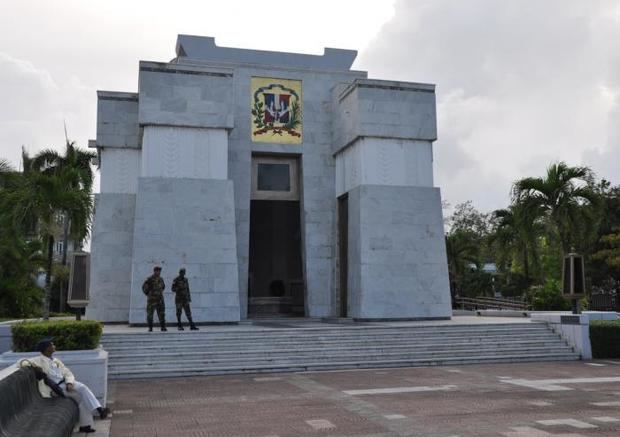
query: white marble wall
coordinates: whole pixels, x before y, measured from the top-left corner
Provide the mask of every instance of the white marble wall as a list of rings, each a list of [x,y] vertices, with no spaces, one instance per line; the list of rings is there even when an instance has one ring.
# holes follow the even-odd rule
[[[189,178],[194,179],[215,179],[224,180],[228,178],[228,132],[224,129],[175,127],[167,126],[145,126],[144,131],[142,150],[141,177]]]
[[[332,96],[334,105],[333,120],[333,149],[335,153],[348,146],[358,138],[393,138],[432,141],[437,140],[436,110],[434,85],[417,83],[379,80],[358,78],[347,87],[334,87]]]
[[[618,320],[618,314],[614,312],[596,311],[586,311],[581,314],[576,315],[566,312],[543,312],[539,313],[533,312],[530,316],[532,320],[545,322],[557,333],[572,347],[581,354],[582,359],[587,360],[592,359],[592,352],[589,329],[590,322],[594,320]],[[563,317],[570,319],[577,319],[578,323],[569,323],[568,319],[563,322]]]
[[[144,324],[146,300],[141,289],[144,280],[151,274],[154,266],[159,265],[163,268],[162,274],[166,287],[164,295],[167,322],[176,323],[174,297],[170,289],[173,278],[177,276],[180,267],[186,268],[190,285],[192,300],[191,308],[195,322],[236,322],[240,319],[238,265],[236,239],[233,182],[228,180],[184,178],[157,178],[139,178],[134,227],[129,322],[135,324]]]
[[[428,141],[365,137],[360,137],[352,144],[336,155],[336,195],[338,196],[360,185],[412,186],[433,187],[432,143]]]
[[[120,322],[127,321],[129,316],[129,292],[131,285],[131,265],[133,250],[133,235],[136,195],[129,193],[100,193],[95,196],[95,210],[92,231],[90,274],[90,301],[86,309],[86,317],[91,320],[97,320],[105,322]]]
[[[349,272],[348,285],[350,317],[361,319],[405,318],[410,319],[448,319],[451,315],[451,307],[445,242],[439,188],[419,187],[368,185],[362,185],[349,192]]]
[[[140,126],[138,122],[138,95],[135,93],[131,93],[108,91],[97,91],[98,100],[97,105],[97,126],[96,143],[97,147],[109,148],[140,148]]]
[[[141,170],[141,149],[119,148],[103,148],[101,151],[101,162],[100,173],[101,177],[100,188],[101,193],[135,194],[137,190],[137,183]]]
[[[138,124],[144,126],[156,125],[163,126],[177,126],[203,128],[204,127],[233,129],[233,69],[224,67],[181,65],[177,63],[168,63],[148,62],[140,61]]]

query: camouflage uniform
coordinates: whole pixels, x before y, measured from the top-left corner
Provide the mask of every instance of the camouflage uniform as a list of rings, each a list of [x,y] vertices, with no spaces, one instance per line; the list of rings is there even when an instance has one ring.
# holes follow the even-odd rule
[[[181,318],[183,309],[190,324],[190,329],[195,330],[199,329],[193,323],[190,306],[191,298],[188,280],[184,275],[185,270],[181,268],[180,275],[173,280],[171,291],[175,293],[175,302],[178,325],[178,330],[184,330],[182,325]]]
[[[147,316],[147,322],[150,330],[152,330],[153,322],[153,314],[156,309],[162,332],[166,330],[165,323],[165,304],[163,294],[165,288],[165,284],[162,278],[153,274],[146,279],[142,287],[143,292],[147,297],[147,304],[146,308]]]

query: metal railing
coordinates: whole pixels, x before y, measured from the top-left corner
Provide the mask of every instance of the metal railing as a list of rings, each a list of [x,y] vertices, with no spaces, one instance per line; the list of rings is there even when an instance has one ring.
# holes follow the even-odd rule
[[[472,310],[483,310],[487,309],[504,310],[509,310],[526,311],[531,309],[531,305],[519,298],[502,298],[480,297],[471,298],[465,297],[455,297],[453,306],[455,309]]]
[[[616,293],[593,293],[589,299],[589,309],[593,311],[613,311],[620,312],[620,296]]]

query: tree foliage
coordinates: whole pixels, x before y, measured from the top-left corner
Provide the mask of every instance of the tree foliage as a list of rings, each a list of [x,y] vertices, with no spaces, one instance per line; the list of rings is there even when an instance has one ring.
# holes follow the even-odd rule
[[[583,223],[595,219],[596,208],[599,204],[598,196],[594,188],[594,175],[588,167],[571,167],[562,162],[549,165],[545,177],[529,177],[516,181],[513,187],[513,203],[524,202],[536,205],[546,214],[551,235],[557,237],[560,243],[562,251],[566,254],[579,242],[579,236],[583,236]]]
[[[562,258],[573,249],[585,256],[588,284],[597,289],[609,289],[609,284],[620,284],[620,186],[614,187],[606,180],[597,181],[593,172],[586,166],[571,167],[560,161],[549,166],[543,176],[522,178],[514,183],[511,192],[511,202],[507,207],[488,214],[477,211],[470,201],[457,205],[453,214],[447,221],[448,229],[446,240],[452,293],[470,296],[489,293],[483,282],[471,280],[473,272],[485,263],[494,263],[497,269],[493,277],[494,289],[507,296],[526,295],[535,300],[541,309],[557,309],[564,306],[564,300],[558,290],[562,274]]]
[[[43,261],[40,252],[40,244],[37,240],[29,241],[15,228],[13,220],[7,212],[11,207],[10,192],[20,185],[20,175],[6,161],[0,160],[0,316],[5,317],[9,316],[24,317],[36,314],[41,308],[42,291],[35,285],[35,276]]]
[[[34,302],[40,299],[40,292],[34,286],[33,277],[42,266],[46,272],[44,300],[42,312],[45,318],[49,315],[54,239],[59,233],[58,216],[65,215],[71,219],[71,234],[78,240],[85,238],[89,233],[93,204],[91,193],[93,178],[90,161],[94,154],[82,151],[68,141],[64,156],[52,150],[46,150],[32,157],[23,149],[22,154],[23,171],[17,172],[4,160],[0,160],[0,267],[0,283],[1,299],[8,301],[0,310],[12,316],[24,316],[36,313],[33,309]]]
[[[620,271],[620,228],[618,228],[616,232],[605,235],[600,238],[600,243],[606,247],[599,250],[592,256],[595,259],[603,260],[608,267],[616,271]]]
[[[464,282],[466,274],[470,270],[472,265],[477,266],[479,263],[479,247],[476,243],[476,239],[473,233],[462,230],[457,230],[446,235],[446,247],[448,258],[448,268],[450,280],[451,292],[453,296],[468,294],[464,292]]]

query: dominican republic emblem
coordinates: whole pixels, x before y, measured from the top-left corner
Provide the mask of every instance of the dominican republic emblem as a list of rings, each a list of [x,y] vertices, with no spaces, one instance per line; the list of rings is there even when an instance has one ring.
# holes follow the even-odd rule
[[[252,116],[251,131],[252,141],[259,142],[298,144],[302,143],[302,81],[267,78],[251,77],[251,84],[251,112]]]

